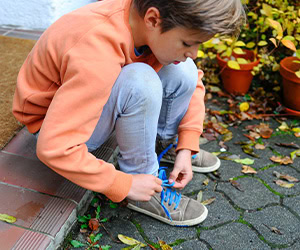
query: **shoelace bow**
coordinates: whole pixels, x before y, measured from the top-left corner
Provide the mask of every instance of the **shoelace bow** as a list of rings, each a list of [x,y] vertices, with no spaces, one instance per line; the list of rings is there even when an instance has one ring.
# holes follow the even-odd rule
[[[173,144],[171,144],[158,156],[159,170],[159,177],[162,181],[162,186],[165,187],[165,191],[164,188],[161,193],[161,205],[169,219],[172,221],[172,219],[170,213],[164,204],[164,202],[168,202],[168,205],[171,206],[173,202],[175,205],[174,210],[176,210],[180,202],[181,198],[181,194],[176,192],[177,191],[173,189],[170,187],[174,186],[174,182],[170,184],[168,183],[168,179],[166,174],[166,170],[164,170],[168,167],[160,166],[160,161],[163,156],[167,151],[173,147]]]

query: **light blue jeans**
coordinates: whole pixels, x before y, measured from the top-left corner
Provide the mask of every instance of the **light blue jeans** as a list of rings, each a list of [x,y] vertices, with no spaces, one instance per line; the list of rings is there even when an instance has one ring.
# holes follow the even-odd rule
[[[91,137],[86,143],[89,151],[95,150],[106,141],[114,130],[116,133],[116,137],[120,152],[118,157],[118,161],[121,171],[132,174],[150,174],[157,175],[158,167],[157,156],[155,152],[155,144],[157,136],[162,139],[169,139],[176,136],[178,126],[188,107],[192,95],[196,87],[198,77],[197,68],[192,60],[188,59],[183,63],[164,66],[157,74],[149,65],[142,63],[133,63],[123,67],[112,89],[111,94],[103,110],[97,125]]]

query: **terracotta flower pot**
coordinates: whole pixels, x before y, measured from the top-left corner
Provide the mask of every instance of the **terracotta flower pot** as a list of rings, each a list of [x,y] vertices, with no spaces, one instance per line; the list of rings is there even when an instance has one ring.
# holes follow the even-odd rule
[[[296,63],[293,63],[293,61],[298,59],[295,57],[287,57],[280,61],[280,73],[282,77],[283,99],[284,105],[289,108],[296,111],[300,111],[300,78],[298,78],[294,73],[300,69],[300,64]]]
[[[251,73],[253,67],[257,66],[259,62],[259,60],[254,60],[256,59],[253,51],[247,50],[242,50],[246,53],[242,55],[238,55],[233,53],[233,56],[246,59],[251,61],[251,63],[244,64],[240,64],[240,70],[238,70],[232,69],[227,66],[227,61],[226,61],[217,54],[217,61],[221,70],[221,77],[224,88],[227,92],[233,94],[237,95],[238,94],[242,95],[247,93],[250,87],[253,76]]]

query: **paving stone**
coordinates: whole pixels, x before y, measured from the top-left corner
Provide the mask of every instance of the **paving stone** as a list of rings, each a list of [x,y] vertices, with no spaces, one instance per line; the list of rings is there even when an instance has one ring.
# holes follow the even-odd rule
[[[187,240],[182,243],[179,245],[173,246],[173,249],[175,250],[179,249],[190,250],[196,250],[194,249],[201,250],[207,250],[209,249],[204,243],[197,239],[193,240]]]
[[[31,231],[27,231],[26,229],[18,227],[17,226],[0,221],[0,248],[4,250],[9,249],[45,249],[50,246],[52,245],[52,241],[50,237],[46,235]],[[22,239],[26,238],[26,241],[22,240]],[[22,245],[18,244],[22,241]]]
[[[236,177],[244,174],[241,173],[242,168],[242,164],[238,163],[228,160],[221,160],[221,165],[218,171],[220,174],[220,180],[224,180],[227,181],[231,178]]]
[[[279,244],[287,244],[292,242],[299,237],[300,233],[300,222],[299,218],[297,218],[292,214],[285,208],[280,206],[275,206],[273,207],[268,207],[260,211],[249,213],[245,213],[244,219],[253,225],[264,237],[268,241],[272,243]],[[271,231],[269,227],[276,227],[283,235],[276,234]]]
[[[262,207],[269,203],[279,203],[279,197],[271,192],[260,182],[256,179],[249,177],[245,177],[247,178],[242,178],[237,180],[244,192],[238,190],[229,183],[219,183],[217,189],[226,193],[232,200],[235,204],[244,209],[254,209]]]
[[[299,195],[295,197],[285,197],[283,200],[283,204],[289,207],[297,213],[300,218],[300,195]]]
[[[79,202],[85,194],[86,190],[74,184],[63,177],[59,175],[53,171],[48,167],[42,163],[38,161],[22,157],[23,156],[12,155],[4,152],[0,152],[0,181],[17,186],[34,190],[44,193],[48,194],[55,195],[65,198],[71,199],[77,202]]]
[[[196,237],[196,228],[194,227],[174,227],[163,223],[148,216],[135,212],[133,212],[133,214],[132,218],[138,223],[139,223],[145,234],[149,239],[150,241],[154,242],[158,242],[158,238],[164,241],[169,244],[176,241],[176,240],[183,239],[195,239]]]
[[[14,224],[43,233],[47,233],[55,237],[70,216],[73,211],[75,212],[76,206],[73,202],[30,191],[19,188],[8,186],[4,184],[0,184],[0,209],[1,213],[7,214],[15,217],[17,220]]]
[[[30,134],[25,126],[9,143],[2,151],[8,152],[36,160],[39,160],[37,156],[36,155],[36,144],[37,140],[34,135]]]
[[[258,250],[272,249],[260,240],[255,232],[251,230],[248,226],[240,223],[230,223],[217,228],[213,230],[205,230],[201,231],[200,238],[204,240],[210,244],[214,250],[229,250],[233,249],[237,250],[252,249]]]
[[[201,224],[201,226],[206,227],[210,227],[216,225],[218,225],[225,222],[238,219],[240,215],[240,213],[234,209],[224,197],[223,194],[222,194],[208,190],[207,191],[203,191],[203,196],[202,201],[204,201],[211,198],[216,197],[216,200],[212,203],[211,204],[206,206],[208,210],[208,216],[205,221]]]
[[[279,186],[273,182],[275,181],[273,180],[279,180],[273,174],[274,171],[278,172],[282,174],[289,175],[296,178],[300,180],[300,173],[298,172],[294,169],[288,166],[278,165],[262,171],[257,171],[259,172],[255,175],[258,177],[262,179],[274,190],[284,195],[291,195],[295,194],[300,193],[300,182],[296,183],[293,184],[295,185],[291,188],[286,188]]]
[[[294,242],[291,246],[286,248],[286,250],[296,250],[300,249],[300,238],[295,242]]]

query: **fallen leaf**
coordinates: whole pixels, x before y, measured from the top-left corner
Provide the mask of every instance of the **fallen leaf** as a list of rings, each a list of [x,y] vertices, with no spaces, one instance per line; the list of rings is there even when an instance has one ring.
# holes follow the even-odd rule
[[[286,122],[282,122],[280,126],[277,128],[281,131],[289,131],[290,129],[287,123]]]
[[[221,148],[224,149],[223,151],[228,151],[228,146],[225,143],[224,141],[221,141],[218,144]],[[221,150],[222,151],[222,150]]]
[[[250,135],[244,134],[243,135],[249,139],[254,142],[255,140],[255,138]]]
[[[257,174],[257,171],[251,167],[246,165],[243,165],[242,168],[242,172],[241,170],[242,173],[251,174]]]
[[[165,244],[167,243],[161,240],[159,240],[159,244],[162,250],[172,250],[172,246],[171,248],[168,244]]]
[[[16,222],[17,219],[15,217],[5,214],[0,214],[0,221],[6,221],[4,222],[12,223]]]
[[[254,139],[259,139],[261,137],[259,133],[253,131],[249,131],[251,132],[249,133],[251,137],[256,138]]]
[[[242,192],[244,192],[244,191],[241,187],[241,185],[236,181],[231,179],[229,180],[231,184],[231,185],[237,189],[238,190]]]
[[[230,131],[219,123],[213,123],[212,126],[214,130],[220,134],[224,135],[225,134],[230,132]]]
[[[296,178],[289,175],[282,174],[276,171],[273,171],[273,174],[279,179],[288,180],[286,181],[293,182],[298,182],[300,181]]]
[[[209,179],[207,177],[203,182],[202,184],[206,186],[208,185],[209,181]]]
[[[294,136],[298,138],[300,137],[300,132],[296,132],[295,134],[294,132]]]
[[[299,145],[292,142],[293,143],[275,143],[275,145],[282,147],[291,148],[300,149],[300,146]]]
[[[296,128],[292,128],[291,130],[296,133],[300,133],[300,127],[294,127]]]
[[[243,159],[235,159],[234,162],[239,163],[246,165],[252,165],[254,162],[255,161],[249,158],[245,158]]]
[[[265,224],[262,225],[264,225],[271,231],[276,234],[281,235],[282,235],[282,232],[278,229],[275,227],[271,227]]]
[[[146,245],[137,240],[127,236],[121,235],[123,234],[118,234],[118,237],[120,241],[127,245],[132,245],[130,246],[140,244],[142,248],[143,247],[146,247]]]
[[[274,183],[279,186],[286,188],[291,188],[295,185],[293,183],[289,183],[281,180],[274,180]]]
[[[251,145],[247,144],[248,145],[243,145],[242,148],[243,152],[245,152],[247,154],[252,156],[256,158],[258,158],[260,157],[256,154],[255,154],[253,149]]]
[[[98,219],[94,218],[90,219],[88,224],[89,226],[92,231],[96,231],[99,227],[99,223]]]
[[[284,157],[276,156],[272,156],[270,159],[271,161],[285,165],[290,164],[294,163],[293,162],[293,161],[290,157],[286,156]]]
[[[197,199],[195,199],[199,202],[201,202],[202,201],[203,193],[202,191],[199,191],[197,195]]]
[[[291,157],[292,161],[293,160],[297,157],[300,157],[300,149],[298,150],[296,150],[290,153]]]
[[[273,132],[273,129],[269,128],[261,128],[259,132],[261,136],[261,137],[266,139],[270,138]]]
[[[240,104],[239,107],[240,111],[243,112],[248,111],[250,106],[249,107],[249,103],[248,102],[244,102]]]
[[[259,150],[264,150],[266,148],[265,145],[257,143],[256,145],[255,143],[255,148]]]
[[[200,203],[205,206],[209,205],[215,201],[216,199],[216,197],[212,197],[212,198],[206,200],[202,202]]]
[[[230,141],[233,137],[233,135],[231,131],[225,134],[224,135],[222,139],[224,142]]]

